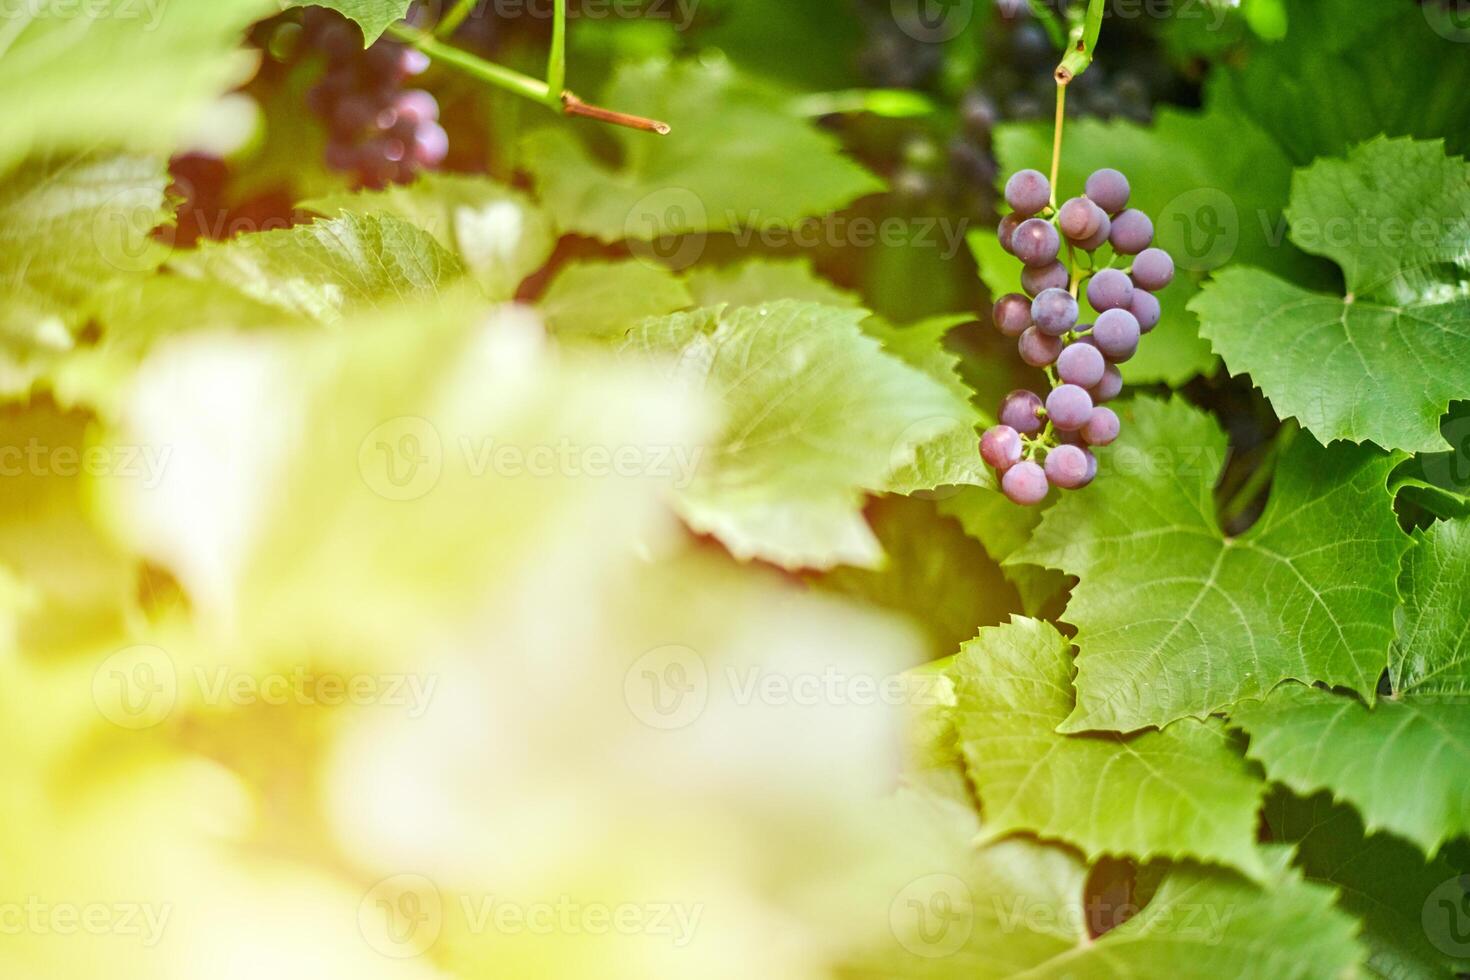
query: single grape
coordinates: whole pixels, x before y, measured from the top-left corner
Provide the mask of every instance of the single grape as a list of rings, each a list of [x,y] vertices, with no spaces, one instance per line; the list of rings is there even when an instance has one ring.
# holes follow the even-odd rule
[[[1007,203],[1016,213],[1028,217],[1037,213],[1047,206],[1050,198],[1050,184],[1046,177],[1034,169],[1024,169],[1012,175],[1007,182],[1004,195]]]
[[[1087,445],[1083,439],[1080,431],[1070,431],[1054,430],[1054,437],[1059,444],[1075,445],[1080,447]]]
[[[1085,182],[1084,190],[1087,197],[1110,215],[1115,215],[1126,207],[1130,194],[1129,184],[1123,173],[1111,168],[1102,168],[1092,173]]]
[[[1089,280],[1086,293],[1088,301],[1094,309],[1100,312],[1120,308],[1126,308],[1130,305],[1133,283],[1125,273],[1116,269],[1105,269],[1098,272]]]
[[[425,122],[419,129],[413,140],[411,155],[414,162],[428,169],[435,169],[447,158],[449,147],[449,139],[447,133],[437,122]]]
[[[1003,335],[1017,337],[1031,325],[1031,301],[1021,294],[1012,293],[1002,296],[995,304],[993,310],[993,323]]]
[[[1152,241],[1154,231],[1152,222],[1145,213],[1136,209],[1129,209],[1113,218],[1109,241],[1117,253],[1127,255],[1135,255],[1148,248]]]
[[[1137,349],[1141,332],[1139,323],[1129,311],[1122,309],[1111,309],[1101,314],[1094,325],[1092,333],[1098,347],[1107,358],[1115,363],[1124,362],[1133,356]]]
[[[1018,348],[1021,359],[1027,364],[1033,367],[1045,367],[1055,362],[1062,351],[1061,337],[1045,334],[1036,326],[1031,326],[1022,333],[1018,342]]]
[[[1062,381],[1085,388],[1090,388],[1098,383],[1102,378],[1106,365],[1104,357],[1097,347],[1086,343],[1076,342],[1069,345],[1061,351],[1056,360],[1058,374]]]
[[[1010,253],[1014,254],[1013,247],[1013,237],[1017,228],[1024,219],[1020,216],[1015,214],[1007,214],[1000,221],[997,228],[997,236],[1003,249]]]
[[[1023,449],[1020,434],[1008,425],[998,425],[989,429],[983,434],[980,444],[981,455],[985,462],[1002,473],[1020,460]]]
[[[1088,252],[1093,252],[1109,241],[1111,231],[1112,219],[1103,213],[1097,232],[1089,238],[1076,243],[1077,247]]]
[[[1095,403],[1103,403],[1117,397],[1121,393],[1123,386],[1123,379],[1120,371],[1115,365],[1109,364],[1105,369],[1103,378],[1098,384],[1088,391]]]
[[[1066,289],[1070,281],[1066,267],[1061,262],[1056,262],[1041,268],[1024,267],[1021,276],[1021,283],[1027,294],[1033,297],[1050,288]]]
[[[1018,389],[1007,394],[1002,402],[998,416],[1001,423],[1010,427],[1023,434],[1034,435],[1042,430],[1043,422],[1038,414],[1042,408],[1042,400],[1036,393],[1024,389]]]
[[[1031,317],[1034,324],[1040,331],[1057,338],[1073,329],[1077,322],[1079,309],[1076,300],[1067,290],[1059,288],[1049,288],[1038,294],[1032,302]]]
[[[1050,222],[1037,218],[1028,218],[1017,227],[1011,239],[1012,253],[1026,265],[1034,267],[1045,267],[1056,261],[1060,248],[1060,237],[1054,226]]]
[[[1141,288],[1134,288],[1128,309],[1138,321],[1141,333],[1146,334],[1156,326],[1161,318],[1161,308],[1159,300],[1150,292]]]
[[[1080,429],[1089,419],[1094,406],[1087,391],[1077,385],[1064,383],[1056,388],[1048,395],[1045,406],[1048,416],[1055,427],[1064,431],[1075,431]]]
[[[1088,445],[1103,446],[1111,444],[1120,433],[1120,421],[1114,411],[1101,405],[1094,408],[1090,418],[1081,430],[1082,437]]]
[[[1027,506],[1039,503],[1046,497],[1049,489],[1048,480],[1042,467],[1031,461],[1023,461],[1012,466],[1004,474],[1001,482],[1003,492],[1008,499],[1019,505]]]
[[[393,113],[394,120],[407,120],[416,125],[437,121],[439,117],[439,106],[433,95],[423,90],[406,90],[397,96],[390,111]]]
[[[1082,197],[1074,197],[1063,203],[1058,211],[1058,222],[1061,232],[1069,239],[1075,242],[1084,241],[1094,236],[1106,215],[1091,201]]]
[[[1046,455],[1044,472],[1046,477],[1053,484],[1064,489],[1077,489],[1087,485],[1095,471],[1095,462],[1089,463],[1092,454],[1085,449],[1074,445],[1062,445],[1053,449]]]
[[[1174,263],[1169,254],[1161,249],[1151,247],[1143,250],[1135,258],[1132,267],[1132,276],[1134,283],[1143,288],[1153,291],[1165,288],[1172,280],[1174,275]]]

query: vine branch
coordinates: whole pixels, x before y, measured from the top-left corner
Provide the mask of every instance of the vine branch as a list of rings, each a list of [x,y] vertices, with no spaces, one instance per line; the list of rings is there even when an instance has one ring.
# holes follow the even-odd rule
[[[448,43],[443,38],[462,23],[475,0],[460,0],[433,33],[402,23],[388,27],[389,35],[416,48],[432,59],[486,83],[570,116],[587,118],[640,131],[666,135],[672,129],[665,122],[590,104],[565,87],[566,61],[566,0],[556,0],[552,45],[548,60],[547,79],[539,79],[480,57]]]

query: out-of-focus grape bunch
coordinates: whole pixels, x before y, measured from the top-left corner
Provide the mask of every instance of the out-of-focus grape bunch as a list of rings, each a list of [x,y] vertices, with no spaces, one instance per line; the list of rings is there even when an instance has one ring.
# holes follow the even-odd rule
[[[383,38],[364,49],[358,29],[339,14],[324,8],[308,8],[303,14],[300,53],[304,56],[319,55],[325,59],[325,73],[308,94],[308,106],[330,133],[326,160],[333,169],[354,174],[359,183],[372,188],[409,181],[419,170],[438,168],[448,152],[448,137],[438,122],[438,104],[428,91],[406,87],[411,79],[428,69],[429,58],[411,46]]]

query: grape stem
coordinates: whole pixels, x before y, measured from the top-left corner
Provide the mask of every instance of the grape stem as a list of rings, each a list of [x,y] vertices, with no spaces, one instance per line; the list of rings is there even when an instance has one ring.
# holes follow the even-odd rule
[[[1052,208],[1057,208],[1057,189],[1062,146],[1065,111],[1065,99],[1067,83],[1058,73],[1057,85],[1056,113],[1054,131],[1052,160],[1050,175],[1050,203]]]
[[[538,79],[479,57],[436,38],[433,34],[402,23],[389,27],[388,32],[392,37],[413,46],[434,60],[484,82],[568,115],[588,118],[632,129],[664,135],[670,132],[670,127],[664,122],[587,103],[571,91],[563,88],[565,67],[564,46],[564,22],[559,40],[554,31],[553,52],[548,67],[550,80]],[[564,19],[565,0],[558,0],[558,10]],[[557,45],[562,45],[562,56],[557,58]]]
[[[442,39],[447,39],[463,24],[479,0],[456,0],[454,5],[440,20],[434,30],[435,36]]]

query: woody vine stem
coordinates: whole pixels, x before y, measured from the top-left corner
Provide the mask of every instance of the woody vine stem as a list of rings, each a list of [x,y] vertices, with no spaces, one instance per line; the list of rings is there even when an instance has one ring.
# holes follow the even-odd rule
[[[555,0],[552,40],[545,79],[539,79],[485,59],[456,47],[446,40],[470,14],[477,0],[458,0],[431,32],[403,23],[391,26],[387,32],[396,39],[412,45],[432,59],[486,83],[539,103],[567,115],[588,118],[641,131],[665,135],[671,131],[669,125],[664,122],[588,103],[565,87],[567,0]]]

